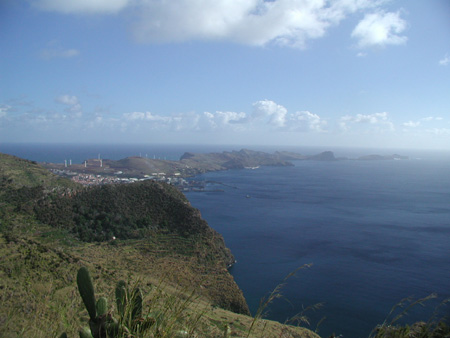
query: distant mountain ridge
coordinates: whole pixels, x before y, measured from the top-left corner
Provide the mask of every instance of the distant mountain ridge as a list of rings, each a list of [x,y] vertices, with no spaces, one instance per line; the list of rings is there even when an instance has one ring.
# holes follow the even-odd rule
[[[132,177],[140,177],[160,175],[179,175],[182,177],[191,177],[208,172],[234,169],[255,168],[261,166],[293,166],[292,161],[306,160],[307,161],[319,161],[330,162],[340,160],[348,160],[348,158],[337,158],[332,151],[324,151],[320,153],[312,155],[305,155],[293,152],[283,151],[277,151],[272,154],[260,151],[256,151],[247,149],[242,149],[239,151],[225,151],[221,153],[199,153],[185,152],[178,161],[168,160],[153,159],[145,157],[129,157],[118,160],[102,159],[87,159],[84,163],[67,166],[63,164],[47,163],[41,163],[45,168],[57,170],[72,170],[79,173],[85,173],[105,175],[115,175],[118,173],[123,176]],[[357,160],[369,160],[406,159],[409,157],[398,155],[385,156],[377,155],[357,157]]]

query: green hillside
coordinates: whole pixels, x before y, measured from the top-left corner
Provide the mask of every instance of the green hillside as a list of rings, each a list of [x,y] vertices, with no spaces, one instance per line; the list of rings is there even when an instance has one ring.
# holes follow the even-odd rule
[[[98,295],[113,299],[114,285],[120,279],[139,285],[143,293],[145,306],[153,310],[169,306],[171,310],[165,316],[176,318],[176,323],[161,336],[173,337],[175,332],[189,328],[189,337],[223,337],[225,326],[233,337],[247,336],[253,321],[242,293],[227,270],[227,265],[235,261],[219,233],[211,229],[181,193],[167,184],[150,181],[130,184],[101,186],[85,188],[52,174],[35,163],[0,153],[1,192],[0,197],[0,253],[2,260],[0,267],[0,330],[3,337],[55,337],[65,330],[73,338],[86,320],[86,312],[79,296],[75,281],[76,273],[81,266],[86,266],[92,274]],[[305,329],[284,326],[278,323],[262,321],[253,326],[251,336],[277,336],[284,331],[287,337],[318,337]],[[111,306],[112,313],[118,310]]]

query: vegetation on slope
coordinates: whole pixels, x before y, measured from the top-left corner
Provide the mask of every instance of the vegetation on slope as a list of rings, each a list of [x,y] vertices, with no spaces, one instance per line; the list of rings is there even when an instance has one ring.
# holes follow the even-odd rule
[[[40,240],[60,238],[61,243],[70,244],[65,250],[70,252],[75,244],[84,246],[83,242],[106,242],[111,249],[132,246],[138,248],[141,256],[146,258],[144,266],[153,261],[163,265],[171,261],[173,266],[178,266],[184,274],[173,274],[169,281],[192,287],[204,284],[201,294],[214,304],[241,313],[249,313],[244,297],[225,267],[235,260],[224,244],[222,236],[209,227],[197,210],[191,207],[183,195],[169,185],[149,181],[134,184],[102,186],[85,188],[59,178],[34,163],[5,155],[1,165],[7,163],[7,168],[2,170],[2,192],[0,196],[0,228],[3,233],[16,236],[18,232],[34,236],[38,235]],[[21,178],[21,170],[29,178]],[[162,275],[154,270],[153,275]]]

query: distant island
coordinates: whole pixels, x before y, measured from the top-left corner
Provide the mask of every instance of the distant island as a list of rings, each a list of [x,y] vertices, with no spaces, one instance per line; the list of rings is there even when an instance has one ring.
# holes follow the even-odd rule
[[[102,159],[87,159],[82,164],[62,163],[41,163],[42,166],[59,175],[69,177],[74,181],[86,185],[95,185],[113,183],[128,183],[150,179],[169,183],[176,186],[182,191],[197,190],[204,190],[203,184],[193,181],[186,182],[186,178],[209,172],[236,169],[256,169],[262,166],[293,166],[292,161],[328,161],[351,160],[347,158],[337,158],[332,151],[326,151],[313,155],[305,155],[293,152],[283,151],[277,151],[272,154],[260,151],[243,149],[239,151],[225,151],[221,153],[199,153],[185,152],[178,161],[154,159],[134,156],[118,160]],[[363,156],[352,160],[406,160],[408,157],[395,154],[390,156],[374,155]]]

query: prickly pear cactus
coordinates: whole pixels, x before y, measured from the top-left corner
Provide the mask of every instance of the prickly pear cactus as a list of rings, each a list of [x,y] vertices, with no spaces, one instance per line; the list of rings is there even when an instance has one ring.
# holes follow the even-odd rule
[[[81,267],[78,272],[77,277],[77,283],[79,292],[87,310],[89,314],[91,320],[95,320],[96,316],[96,304],[93,285],[91,277],[87,268],[85,267]]]
[[[117,283],[117,285],[115,291],[116,300],[117,304],[117,308],[119,315],[119,316],[123,317],[124,315],[127,299],[127,294],[126,283],[122,280]]]
[[[84,328],[79,331],[80,338],[115,338],[124,336],[133,337],[140,334],[155,324],[156,320],[151,317],[142,318],[143,295],[138,287],[131,291],[127,287],[125,281],[119,281],[115,290],[118,314],[121,319],[116,320],[108,310],[108,303],[106,298],[100,297],[96,303],[94,289],[91,277],[87,268],[83,267],[79,269],[77,276],[77,283],[80,295],[89,314],[89,328]],[[59,338],[67,338],[67,335],[63,334]]]
[[[96,308],[97,314],[98,316],[102,316],[106,315],[108,310],[107,307],[107,299],[104,297],[100,297],[102,298],[99,298],[96,304]]]

